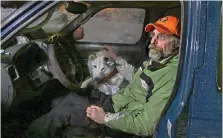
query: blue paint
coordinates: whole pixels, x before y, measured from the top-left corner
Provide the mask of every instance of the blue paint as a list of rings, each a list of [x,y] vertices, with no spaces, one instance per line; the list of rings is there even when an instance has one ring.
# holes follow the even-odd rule
[[[200,68],[196,70],[195,75],[195,86],[193,90],[193,94],[190,101],[189,126],[188,130],[189,134],[189,137],[196,137],[200,136],[213,137],[221,137],[222,127],[222,98],[218,89],[217,88],[216,80],[217,72],[217,63],[218,63],[217,59],[219,43],[220,27],[220,6],[219,2],[207,2],[207,18],[206,23],[207,21],[206,30],[207,28],[204,61],[204,65]]]
[[[167,112],[161,122],[157,131],[157,138],[168,138],[167,122],[169,118],[172,125],[171,130],[171,137],[175,138],[176,130],[176,122],[186,103],[190,104],[189,105],[189,116],[187,132],[187,138],[208,137],[221,138],[222,130],[222,97],[217,87],[216,79],[217,65],[218,50],[220,37],[220,27],[221,5],[221,1],[190,1],[186,3],[188,8],[186,9],[189,13],[185,17],[187,26],[184,34],[183,39],[186,39],[183,45],[185,51],[180,81],[176,96]],[[183,105],[180,103],[184,103]]]

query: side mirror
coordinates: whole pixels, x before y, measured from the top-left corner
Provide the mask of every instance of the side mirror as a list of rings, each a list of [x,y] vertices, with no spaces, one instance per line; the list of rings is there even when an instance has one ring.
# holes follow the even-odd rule
[[[68,12],[75,14],[80,14],[86,12],[88,8],[86,4],[82,3],[75,2],[71,1],[69,1],[67,6],[66,9]]]

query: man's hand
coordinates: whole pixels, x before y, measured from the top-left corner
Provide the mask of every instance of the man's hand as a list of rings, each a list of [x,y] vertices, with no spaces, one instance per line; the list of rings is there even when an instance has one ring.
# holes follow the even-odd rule
[[[88,117],[94,121],[100,124],[104,124],[105,123],[104,118],[105,118],[105,114],[104,110],[100,107],[92,105],[93,106],[88,107],[86,111],[87,113],[87,117]]]
[[[105,54],[115,60],[119,57],[118,56],[111,47],[107,46],[105,46],[100,49],[104,50]]]

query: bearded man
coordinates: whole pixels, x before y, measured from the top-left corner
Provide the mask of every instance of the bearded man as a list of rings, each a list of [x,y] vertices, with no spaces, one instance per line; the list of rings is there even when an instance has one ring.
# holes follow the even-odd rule
[[[152,135],[161,116],[161,114],[171,95],[176,78],[178,61],[178,51],[180,43],[180,25],[179,20],[175,17],[171,16],[167,16],[160,19],[154,24],[149,24],[145,27],[145,31],[149,33],[149,37],[151,38],[151,42],[148,47],[150,52],[148,54],[150,59],[144,61],[142,66],[134,74],[134,67],[129,64],[123,59],[120,57],[108,46],[103,49],[107,49],[107,54],[115,60],[120,66],[117,67],[117,69],[126,79],[130,81],[129,85],[123,89],[119,90],[116,94],[112,96],[112,105],[114,109],[113,113],[106,111],[104,111],[104,107],[94,106],[93,105],[87,108],[86,112],[88,117],[98,123],[103,124],[111,129],[133,134],[141,136],[148,136]]]

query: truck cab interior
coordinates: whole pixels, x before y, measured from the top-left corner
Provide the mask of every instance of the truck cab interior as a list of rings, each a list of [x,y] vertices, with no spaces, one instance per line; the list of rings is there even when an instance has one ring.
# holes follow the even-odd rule
[[[148,58],[147,51],[147,46],[149,42],[148,35],[144,30],[146,24],[154,22],[161,17],[169,15],[178,17],[181,21],[181,36],[186,36],[186,31],[187,25],[185,24],[188,11],[184,10],[188,8],[187,2],[173,1],[128,1],[115,1],[111,2],[107,1],[96,1],[76,2],[56,1],[47,3],[47,5],[36,13],[31,8],[41,3],[31,1],[26,3],[18,9],[1,23],[2,29],[11,27],[9,32],[3,30],[1,38],[2,43],[1,60],[1,76],[2,94],[1,98],[2,102],[2,137],[21,137],[22,132],[27,128],[31,121],[48,112],[51,110],[51,103],[53,99],[67,94],[67,90],[74,91],[89,75],[87,64],[88,56],[93,52],[99,51],[103,46],[108,45],[112,47],[116,52],[134,66],[139,67],[144,60]],[[189,104],[187,104],[178,119],[176,137],[186,137],[187,124],[188,120]],[[177,79],[172,97],[163,112],[163,116],[167,112],[177,92],[185,52],[184,48],[181,48]],[[84,38],[80,40],[73,39],[73,32],[80,27],[84,28]],[[186,38],[183,38],[180,43],[186,43]],[[21,24],[19,20],[26,20]],[[57,45],[54,48],[51,44]]]

